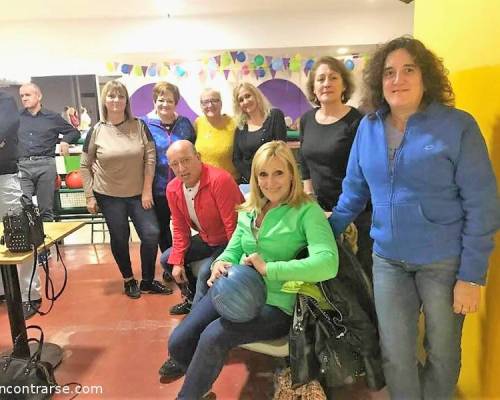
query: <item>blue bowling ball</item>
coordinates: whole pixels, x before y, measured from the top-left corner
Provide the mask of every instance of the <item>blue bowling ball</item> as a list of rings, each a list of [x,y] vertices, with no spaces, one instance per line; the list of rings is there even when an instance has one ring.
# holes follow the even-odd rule
[[[249,321],[255,318],[260,312],[265,303],[267,295],[266,285],[261,275],[252,267],[245,265],[233,265],[228,270],[227,275],[219,277],[214,283],[210,290],[211,301],[221,317],[230,321],[240,323]]]

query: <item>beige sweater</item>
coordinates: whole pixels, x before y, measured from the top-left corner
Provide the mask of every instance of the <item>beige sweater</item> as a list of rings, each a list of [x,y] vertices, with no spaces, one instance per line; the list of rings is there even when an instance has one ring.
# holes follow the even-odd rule
[[[86,199],[94,197],[93,192],[116,197],[130,197],[142,194],[145,176],[154,176],[156,160],[155,143],[149,131],[142,122],[136,119],[130,119],[117,126],[103,122],[97,123],[87,136],[81,157],[81,169]]]

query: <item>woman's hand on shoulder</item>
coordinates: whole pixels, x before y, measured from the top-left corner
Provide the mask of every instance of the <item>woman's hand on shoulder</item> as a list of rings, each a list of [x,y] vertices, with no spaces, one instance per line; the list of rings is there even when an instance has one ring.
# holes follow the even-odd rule
[[[226,275],[228,270],[231,266],[231,263],[224,261],[220,260],[215,262],[212,267],[212,272],[210,277],[207,282],[207,284],[210,288],[212,286],[216,279],[223,275]]]
[[[243,260],[244,263],[253,266],[262,276],[266,276],[266,268],[267,266],[265,262],[262,258],[258,253],[252,253]]]

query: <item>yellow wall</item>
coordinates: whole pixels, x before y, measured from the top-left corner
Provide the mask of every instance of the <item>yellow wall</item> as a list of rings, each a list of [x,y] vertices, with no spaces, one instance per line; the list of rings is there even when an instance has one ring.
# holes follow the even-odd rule
[[[477,119],[487,143],[500,187],[500,50],[500,1],[494,0],[415,0],[414,35],[444,59],[445,66],[450,70],[450,77],[456,96],[456,106],[469,112]],[[497,296],[500,291],[500,234],[497,234],[495,250],[491,258],[487,287],[483,291],[483,303],[480,313],[466,317],[462,345],[462,370],[459,382],[459,396],[468,399],[491,399],[500,398],[500,301]]]

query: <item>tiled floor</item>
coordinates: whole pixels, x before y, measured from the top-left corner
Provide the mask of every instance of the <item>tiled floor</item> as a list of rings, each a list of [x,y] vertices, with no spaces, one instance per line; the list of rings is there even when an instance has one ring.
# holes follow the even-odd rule
[[[101,399],[174,399],[182,383],[182,379],[169,384],[160,383],[157,371],[166,358],[166,343],[169,335],[182,318],[169,316],[168,308],[180,301],[180,296],[177,290],[171,296],[143,295],[140,299],[132,300],[122,294],[122,281],[107,244],[92,245],[65,245],[62,249],[69,276],[66,290],[49,315],[33,317],[29,322],[42,325],[47,341],[63,346],[65,358],[56,371],[57,383],[78,382],[92,390],[91,386],[100,386],[103,394],[80,394],[79,400]],[[249,399],[263,400],[272,398],[273,388],[272,380],[276,362],[273,358],[237,348],[231,355],[213,388],[218,400]],[[359,387],[339,391],[334,399],[370,399],[384,400],[388,398],[385,392],[371,393]],[[0,353],[11,348],[11,341],[6,306],[0,304]],[[51,265],[56,286],[62,282],[62,266],[52,258]],[[131,244],[131,251],[136,277],[140,277],[137,244]],[[70,398],[60,395],[56,399]],[[157,275],[161,274],[158,266]]]

